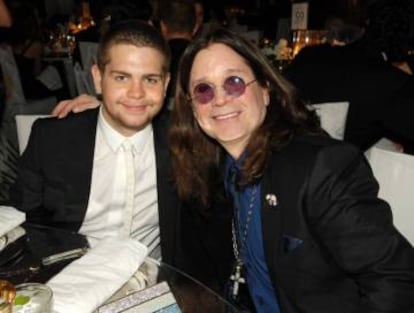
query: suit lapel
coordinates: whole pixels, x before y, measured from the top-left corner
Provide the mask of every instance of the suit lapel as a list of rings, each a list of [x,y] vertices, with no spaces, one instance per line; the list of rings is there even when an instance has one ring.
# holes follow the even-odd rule
[[[283,258],[284,254],[291,252],[289,249],[295,250],[302,243],[301,238],[295,238],[301,231],[295,226],[300,225],[297,215],[299,196],[298,188],[301,189],[303,176],[300,173],[301,169],[297,173],[297,154],[290,144],[282,150],[273,153],[263,180],[263,206],[262,219],[264,247],[266,261],[280,305],[289,312],[295,312],[294,306],[287,295],[287,290],[281,287],[281,275],[285,275],[285,269],[280,263]],[[300,159],[305,156],[301,155]]]
[[[289,292],[287,288],[290,284],[291,261],[301,261],[295,258],[295,250],[300,248],[304,244],[309,244],[308,226],[304,208],[304,194],[309,176],[309,172],[316,154],[314,149],[318,149],[318,145],[305,145],[298,139],[294,139],[289,144],[279,151],[274,151],[263,179],[263,207],[262,218],[264,246],[267,265],[282,307],[287,308],[294,308],[294,302],[287,296]],[[277,206],[270,205],[272,197],[265,199],[269,195],[274,195],[277,200]],[[285,284],[282,289],[281,284]]]
[[[88,204],[92,180],[93,160],[94,156],[97,121],[99,109],[95,109],[84,113],[84,123],[78,123],[79,127],[73,130],[74,135],[70,137],[72,139],[69,144],[70,153],[77,164],[76,168],[77,168],[76,178],[79,184],[79,201],[83,206],[83,214],[82,221],[85,215]],[[75,151],[77,155],[73,157],[73,151]]]
[[[177,223],[178,213],[177,215],[178,205],[178,200],[173,188],[170,175],[171,173],[170,169],[169,152],[167,140],[168,124],[168,117],[163,114],[155,118],[153,122],[155,155],[156,156],[158,207],[160,229],[161,245],[162,257],[164,261],[170,261],[174,254],[174,246],[176,239],[176,233],[174,228]]]
[[[273,272],[275,269],[271,265],[275,264],[276,261],[281,249],[282,225],[281,226],[283,203],[280,198],[281,192],[281,187],[280,180],[278,173],[279,162],[270,162],[270,163],[265,172],[262,188],[262,228],[264,249],[269,271]]]
[[[85,112],[76,114],[61,121],[56,121],[58,127],[54,128],[54,123],[46,130],[50,132],[50,141],[45,144],[44,158],[51,161],[45,161],[45,172],[48,177],[53,177],[47,183],[49,186],[49,195],[55,197],[43,201],[50,201],[57,213],[56,218],[62,223],[66,221],[71,229],[78,230],[82,223],[87,209],[91,186],[97,119],[98,110],[92,110]],[[62,196],[67,193],[66,198]],[[55,191],[56,195],[50,192]],[[58,193],[61,198],[57,198]]]
[[[85,178],[81,181],[85,186],[81,189],[85,191],[86,207],[88,203],[92,179],[93,162],[95,147],[95,142],[97,126],[97,122],[99,109],[95,109],[89,113],[89,111],[85,116],[85,121],[79,129],[78,132],[78,136],[74,137],[75,141],[72,141],[72,145],[71,149],[83,153],[83,157],[78,159],[80,162],[78,163],[80,174]]]

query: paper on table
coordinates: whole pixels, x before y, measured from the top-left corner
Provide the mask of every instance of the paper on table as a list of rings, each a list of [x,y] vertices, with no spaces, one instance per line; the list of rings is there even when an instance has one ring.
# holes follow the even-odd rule
[[[131,239],[106,238],[102,240],[84,256],[70,264],[46,284],[53,290],[53,312],[58,313],[89,313],[101,305],[129,279],[143,262],[148,252],[147,247],[135,240]]]
[[[17,210],[16,208],[8,206],[0,206],[0,237],[7,233],[11,230],[20,225],[25,221],[25,213],[22,212]]]

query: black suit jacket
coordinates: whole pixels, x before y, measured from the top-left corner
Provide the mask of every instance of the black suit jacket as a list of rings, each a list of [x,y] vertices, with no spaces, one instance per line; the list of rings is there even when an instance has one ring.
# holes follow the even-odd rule
[[[414,312],[414,249],[408,242],[393,226],[391,211],[387,203],[377,198],[378,185],[364,156],[355,148],[350,145],[320,137],[300,137],[295,139],[280,151],[274,151],[263,179],[263,203],[262,216],[263,236],[266,260],[274,287],[283,313],[377,313],[381,312],[405,313]],[[275,201],[271,202],[269,196],[274,196]]]
[[[97,109],[71,115],[61,121],[54,118],[40,119],[34,123],[27,147],[19,161],[18,178],[11,194],[12,204],[26,213],[29,222],[78,231],[85,216],[90,192],[98,111]],[[216,208],[218,215],[211,217],[196,214],[199,207],[196,202],[183,205],[178,199],[175,188],[170,177],[169,149],[167,141],[168,115],[160,114],[153,120],[154,138],[156,157],[158,203],[162,258],[164,262],[177,267],[215,289],[220,288],[220,282],[227,273],[232,251],[229,227],[222,225],[230,225],[230,214],[222,214],[220,207]]]
[[[325,45],[306,47],[300,51],[284,74],[299,90],[304,100],[314,103],[345,101],[350,103],[346,124],[344,140],[352,143],[365,150],[383,137],[400,142],[405,146],[407,152],[414,153],[414,124],[412,120],[414,113],[414,78],[376,58],[367,55],[358,42],[342,47],[333,47]]]
[[[11,196],[13,204],[27,214],[27,221],[75,231],[79,230],[85,216],[90,192],[97,121],[98,109],[71,115],[65,119],[59,120],[54,118],[40,119],[34,123],[27,147],[19,161],[18,178]],[[173,253],[175,232],[174,232],[176,213],[178,209],[178,201],[168,176],[168,150],[166,140],[166,122],[162,117],[153,121],[157,171],[157,185],[162,254],[169,261]]]

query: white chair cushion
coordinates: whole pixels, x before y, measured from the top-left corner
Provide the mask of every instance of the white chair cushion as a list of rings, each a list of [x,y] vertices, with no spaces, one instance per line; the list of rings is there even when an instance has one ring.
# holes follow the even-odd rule
[[[375,177],[380,185],[379,193],[379,197],[387,201],[390,205],[392,209],[394,219],[394,223],[401,233],[414,245],[414,156],[384,149],[374,146],[368,151],[367,156]]]
[[[83,70],[79,63],[77,62],[76,62],[73,68],[74,72],[75,84],[76,84],[77,94],[79,95],[83,94],[96,95],[95,89],[91,72],[90,70]]]
[[[82,68],[86,71],[90,71],[92,65],[97,63],[97,55],[99,44],[94,42],[91,42],[81,41],[78,43],[79,47],[82,65]]]
[[[349,102],[343,101],[345,102],[338,102],[324,103],[312,104],[307,107],[315,110],[317,114],[320,118],[322,128],[327,131],[330,136],[334,138],[339,140],[343,140],[344,136],[347,115],[349,106]]]
[[[28,142],[32,126],[35,120],[39,118],[49,117],[51,115],[16,115],[15,117],[16,123],[18,142],[20,154],[22,154],[26,147]]]

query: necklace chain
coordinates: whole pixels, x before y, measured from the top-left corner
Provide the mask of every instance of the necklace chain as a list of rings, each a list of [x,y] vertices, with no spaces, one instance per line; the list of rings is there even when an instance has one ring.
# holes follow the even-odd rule
[[[247,213],[246,220],[244,227],[241,234],[239,234],[239,240],[237,235],[238,231],[236,231],[235,218],[233,218],[232,225],[232,230],[233,252],[235,257],[238,262],[241,262],[241,255],[242,251],[244,251],[246,244],[250,222],[252,218],[254,205],[257,191],[257,187],[253,186],[250,196],[249,205]],[[237,220],[238,218],[237,226],[240,222],[240,212],[241,208],[237,208]],[[234,195],[238,197],[238,194]]]
[[[235,300],[237,300],[239,296],[239,292],[240,284],[245,284],[246,282],[243,274],[244,264],[242,257],[243,252],[246,248],[246,243],[250,222],[252,218],[256,195],[258,187],[256,186],[252,186],[247,213],[246,214],[246,220],[243,231],[239,228],[240,224],[241,217],[240,210],[241,212],[240,202],[238,198],[240,194],[234,190],[233,196],[236,204],[235,207],[235,215],[232,221],[232,235],[233,251],[236,261],[230,278],[233,282],[232,287],[231,297]],[[237,232],[236,229],[236,218],[237,220]],[[239,233],[239,241],[237,235]],[[234,183],[233,186],[234,189]]]

